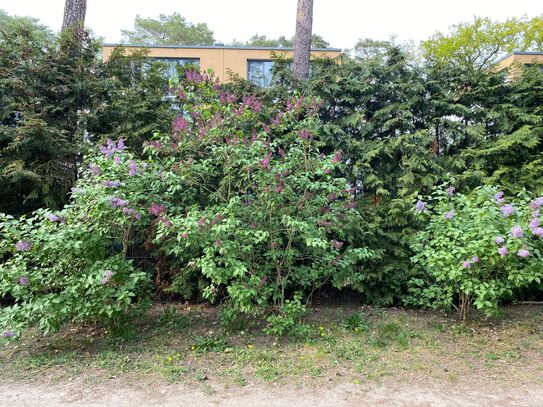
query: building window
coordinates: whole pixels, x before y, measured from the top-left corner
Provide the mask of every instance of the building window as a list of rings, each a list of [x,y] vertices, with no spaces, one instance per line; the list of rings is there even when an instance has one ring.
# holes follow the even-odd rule
[[[199,67],[200,62],[200,58],[150,58],[150,62],[161,62],[166,64],[166,77],[171,78],[178,79],[177,67],[179,66],[194,65]]]
[[[247,60],[247,79],[257,85],[263,87],[269,87],[271,83],[272,79],[272,75],[273,61],[269,60]]]

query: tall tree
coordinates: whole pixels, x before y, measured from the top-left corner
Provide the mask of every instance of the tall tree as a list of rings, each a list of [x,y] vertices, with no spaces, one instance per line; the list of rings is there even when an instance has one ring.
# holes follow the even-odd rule
[[[297,79],[306,79],[309,75],[309,69],[312,33],[313,7],[313,0],[298,0],[296,20],[296,27],[294,43],[294,74]]]
[[[87,5],[87,0],[66,0],[65,4],[63,21],[62,30],[73,29],[76,33],[81,34],[84,29],[85,18]]]
[[[178,13],[170,15],[160,14],[158,19],[148,18],[143,18],[137,15],[134,24],[134,30],[122,30],[123,42],[130,44],[157,45],[212,45],[214,42],[214,34],[205,23],[199,23],[195,24],[188,21]]]
[[[254,34],[248,41],[244,43],[239,41],[234,40],[231,45],[240,45],[266,47],[273,47],[292,48],[294,45],[294,37],[290,38],[281,35],[278,39],[269,38],[265,35]],[[328,48],[330,45],[323,37],[317,34],[313,34],[311,38],[311,48]]]
[[[468,67],[480,70],[485,70],[494,64],[498,58],[506,53],[517,51],[543,51],[543,17],[536,17],[529,19],[525,17],[519,18],[515,17],[502,21],[494,21],[488,18],[475,17],[473,21],[453,25],[447,33],[438,32],[431,38],[422,42],[422,48],[425,58],[429,61],[444,64],[450,64],[457,67]]]

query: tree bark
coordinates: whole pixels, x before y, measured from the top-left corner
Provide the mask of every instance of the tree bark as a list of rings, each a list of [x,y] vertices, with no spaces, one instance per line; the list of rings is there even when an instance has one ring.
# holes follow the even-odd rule
[[[312,32],[313,8],[313,0],[298,0],[297,7],[296,25],[294,51],[294,74],[296,78],[300,80],[307,79],[309,75],[309,70],[311,46]]]
[[[64,11],[64,15],[62,27],[62,31],[69,29],[73,29],[77,34],[81,34],[84,29],[86,10],[87,4],[87,0],[66,0],[65,5]]]

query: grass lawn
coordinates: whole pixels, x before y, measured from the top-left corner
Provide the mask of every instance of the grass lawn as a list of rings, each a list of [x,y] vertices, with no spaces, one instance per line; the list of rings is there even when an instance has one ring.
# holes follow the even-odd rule
[[[221,327],[217,308],[204,305],[168,305],[155,305],[138,323],[117,332],[110,332],[101,326],[67,327],[58,333],[45,338],[32,333],[20,342],[0,349],[0,379],[57,383],[78,378],[94,383],[115,379],[128,383],[154,381],[169,383],[217,383],[226,387],[244,386],[254,383],[286,383],[297,385],[349,382],[354,384],[379,381],[386,377],[403,383],[422,378],[451,383],[475,383],[482,380],[505,384],[543,383],[543,306],[513,306],[505,308],[501,317],[489,320],[477,319],[466,324],[460,324],[454,315],[416,310],[346,306],[313,307],[307,321],[311,326],[311,334],[306,338],[278,338],[266,336],[261,332],[265,322],[254,320],[239,320],[234,330]]]

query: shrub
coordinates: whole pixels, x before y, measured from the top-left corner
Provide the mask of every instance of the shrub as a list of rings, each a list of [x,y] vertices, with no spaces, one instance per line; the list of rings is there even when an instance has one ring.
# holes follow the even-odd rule
[[[301,303],[301,297],[296,294],[292,300],[286,300],[285,302],[280,308],[278,312],[267,317],[268,326],[263,331],[268,335],[280,336],[287,335],[302,337],[308,337],[310,332],[310,326],[302,320],[307,314],[307,309],[305,305]]]
[[[349,231],[362,221],[352,195],[355,189],[335,173],[344,165],[340,150],[327,155],[319,151],[319,124],[316,115],[318,100],[299,97],[289,98],[283,107],[277,103],[265,106],[253,95],[245,95],[240,102],[231,95],[220,93],[209,79],[188,72],[189,79],[177,92],[183,99],[183,114],[174,121],[174,135],[160,135],[149,148],[150,155],[163,162],[162,179],[171,184],[171,188],[182,189],[186,204],[182,206],[175,202],[166,202],[167,220],[158,224],[155,242],[170,256],[184,260],[184,269],[179,273],[180,277],[196,269],[211,282],[203,294],[210,300],[221,299],[236,312],[253,313],[262,311],[270,304],[280,307],[296,289],[306,294],[325,284],[343,287],[359,282],[362,276],[355,267],[357,261],[371,257],[369,249],[352,246]]]
[[[259,314],[271,306],[281,307],[297,290],[306,298],[325,283],[340,288],[361,283],[363,276],[358,262],[372,257],[371,250],[353,244],[350,231],[363,222],[353,197],[355,189],[337,174],[344,165],[340,150],[325,155],[319,151],[319,123],[316,117],[319,101],[313,98],[292,97],[282,106],[278,103],[265,105],[253,95],[245,95],[241,99],[221,91],[211,74],[188,70],[180,87],[173,90],[180,100],[180,113],[173,123],[171,134],[156,134],[144,147],[144,159],[125,150],[124,140],[107,140],[85,158],[82,174],[72,194],[72,201],[62,213],[37,212],[35,217],[10,223],[11,240],[0,247],[10,249],[0,271],[0,295],[13,297],[13,305],[2,311],[2,326],[13,325],[17,330],[36,324],[47,332],[67,321],[113,320],[132,309],[143,299],[150,278],[126,260],[134,235],[156,259],[156,289],[191,291],[190,280],[205,286],[202,295],[209,300],[219,299],[231,309],[222,315]],[[37,283],[36,289],[21,288],[16,281],[24,276]]]
[[[422,276],[412,281],[416,304],[426,306],[453,306],[458,309],[464,321],[467,317],[471,303],[489,315],[496,313],[500,301],[512,295],[512,289],[524,287],[534,282],[540,283],[542,268],[543,229],[539,226],[540,218],[540,208],[543,204],[543,198],[530,199],[529,193],[523,192],[509,198],[492,186],[484,186],[467,195],[455,193],[453,187],[438,190],[428,198],[428,203],[420,200],[415,204],[415,211],[427,222],[424,229],[413,240],[412,247],[416,254],[411,261],[422,270]]]
[[[131,263],[124,260],[122,254],[108,253],[108,229],[106,224],[101,225],[82,219],[71,208],[56,215],[40,209],[33,217],[16,220],[12,217],[3,215],[0,223],[1,251],[4,261],[0,266],[0,294],[10,305],[0,310],[0,330],[6,338],[19,336],[26,327],[35,326],[45,333],[58,330],[64,322],[97,322],[120,323],[128,313],[137,311],[146,304],[145,289],[148,277],[145,273],[135,270]]]

